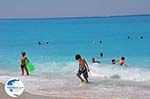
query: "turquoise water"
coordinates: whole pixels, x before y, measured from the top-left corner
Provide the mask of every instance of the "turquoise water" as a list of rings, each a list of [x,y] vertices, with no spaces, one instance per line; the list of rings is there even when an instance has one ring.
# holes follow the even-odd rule
[[[74,69],[78,67],[73,66],[78,64],[74,59],[74,56],[79,53],[82,56],[87,59],[88,63],[91,63],[91,58],[94,57],[99,60],[104,64],[111,64],[111,61],[113,58],[118,59],[123,56],[126,56],[126,61],[130,68],[138,68],[142,69],[145,68],[149,70],[150,68],[149,63],[150,65],[150,48],[149,44],[150,40],[150,16],[128,16],[124,17],[108,17],[86,18],[54,19],[30,19],[0,20],[0,63],[0,69],[13,69],[19,71],[21,52],[24,51],[27,53],[27,57],[32,61],[32,63],[36,65],[37,70],[43,68],[50,68],[47,72],[52,72],[58,71],[63,73],[68,72],[75,73]],[[101,51],[105,54],[103,59],[98,58]],[[38,45],[39,40],[43,44]],[[69,64],[72,67],[66,68]],[[49,41],[49,44],[46,44],[46,41]],[[139,38],[143,35],[143,39]],[[130,36],[130,39],[127,37]],[[98,42],[102,41],[102,43]],[[66,69],[59,69],[64,68]]]

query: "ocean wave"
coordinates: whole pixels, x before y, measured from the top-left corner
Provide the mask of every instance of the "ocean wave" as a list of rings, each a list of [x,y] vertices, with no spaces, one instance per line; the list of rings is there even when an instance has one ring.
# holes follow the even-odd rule
[[[113,79],[127,80],[136,81],[150,81],[150,69],[146,68],[140,68],[140,66],[132,66],[126,67],[118,65],[107,64],[103,64],[89,63],[89,66],[90,70],[89,75],[92,77],[90,78],[95,77],[101,77]],[[47,74],[47,73],[51,74],[55,73],[53,74],[60,74],[65,76],[66,75],[75,75],[77,73],[78,69],[78,63],[76,62],[48,62],[50,63],[38,64],[34,64],[38,67],[35,68],[37,69],[36,72],[38,73]]]
[[[150,69],[146,68],[140,68],[140,66],[132,66],[126,67],[118,65],[106,64],[89,63],[90,72],[89,73],[90,78],[94,78],[98,77],[110,79],[130,80],[133,81],[150,81]],[[37,77],[42,77],[46,78],[48,77],[59,76],[63,78],[64,77],[71,76],[71,77],[76,75],[77,72],[79,67],[78,66],[78,62],[50,62],[46,63],[35,63],[35,71],[30,75]],[[12,72],[8,70],[0,70],[0,75],[13,76],[17,76],[21,75],[21,69],[18,67],[17,71],[12,71]]]
[[[93,77],[102,77],[116,79],[126,80],[137,81],[150,81],[150,76],[149,78],[150,72],[150,70],[145,68],[140,68],[139,66],[125,67],[119,65],[105,64],[92,64],[91,67],[91,73]]]

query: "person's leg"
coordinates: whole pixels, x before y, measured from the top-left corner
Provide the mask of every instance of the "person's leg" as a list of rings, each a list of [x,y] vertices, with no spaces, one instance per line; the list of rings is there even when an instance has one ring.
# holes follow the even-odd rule
[[[86,70],[83,74],[84,78],[88,84],[89,81],[88,80],[88,72]]]
[[[29,73],[27,67],[25,65],[25,70],[27,75],[29,75]]]
[[[84,81],[82,77],[79,75],[81,75],[81,71],[79,70],[77,74],[77,76],[81,81],[82,83]]]
[[[82,77],[79,75],[76,76],[81,80],[82,83],[84,81]]]
[[[24,66],[21,66],[22,75],[24,75]]]

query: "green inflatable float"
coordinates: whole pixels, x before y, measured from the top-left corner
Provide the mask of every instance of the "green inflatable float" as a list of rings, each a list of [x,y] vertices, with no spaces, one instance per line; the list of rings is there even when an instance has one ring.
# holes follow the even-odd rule
[[[26,61],[26,65],[28,70],[30,73],[34,71],[35,69],[34,65],[29,61]]]

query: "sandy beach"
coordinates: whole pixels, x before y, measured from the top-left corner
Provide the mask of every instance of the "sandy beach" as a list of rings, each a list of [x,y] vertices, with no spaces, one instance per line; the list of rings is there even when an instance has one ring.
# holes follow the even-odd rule
[[[65,98],[56,97],[52,97],[48,96],[50,97],[47,96],[35,95],[34,95],[27,92],[24,92],[22,95],[16,98],[15,99],[63,99]],[[4,84],[0,83],[0,95],[1,99],[14,99],[14,98],[11,97],[6,94],[4,90]]]

